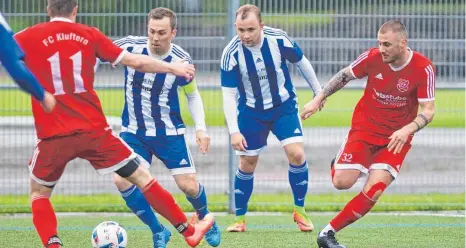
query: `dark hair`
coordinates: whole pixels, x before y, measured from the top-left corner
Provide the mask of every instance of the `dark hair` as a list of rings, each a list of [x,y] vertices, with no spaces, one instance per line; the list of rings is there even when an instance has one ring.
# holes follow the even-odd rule
[[[158,8],[152,9],[150,13],[148,15],[148,21],[150,21],[152,19],[156,20],[160,20],[166,17],[168,17],[170,20],[170,25],[172,30],[177,28],[177,18],[175,13],[171,10],[167,8],[160,7]]]
[[[248,17],[249,13],[254,13],[257,17],[260,23],[261,22],[262,22],[261,16],[261,12],[259,8],[257,6],[249,4],[247,4],[242,6],[237,10],[236,15],[237,18],[239,14],[242,20],[246,19]]]
[[[73,12],[74,8],[78,5],[76,0],[48,0],[48,9],[49,7],[51,17],[56,17],[54,16],[62,17],[66,17],[70,16]]]

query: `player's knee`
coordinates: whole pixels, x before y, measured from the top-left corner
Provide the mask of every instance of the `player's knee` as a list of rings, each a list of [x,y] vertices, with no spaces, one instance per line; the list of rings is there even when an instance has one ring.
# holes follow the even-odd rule
[[[180,190],[184,192],[187,196],[193,197],[197,195],[199,190],[199,184],[196,179],[195,174],[184,174],[186,175],[181,175],[177,177],[176,182]]]
[[[363,190],[364,194],[369,198],[374,201],[377,201],[378,199],[383,193],[387,186],[385,183],[381,182],[378,182],[374,184],[370,186],[371,185],[366,185]]]
[[[300,165],[304,163],[305,159],[305,155],[303,150],[302,149],[298,149],[288,154],[289,163],[295,165]]]
[[[45,186],[36,182],[35,180],[31,178],[30,181],[30,198],[33,199],[39,197],[45,197],[50,198],[53,191],[53,186]]]
[[[250,173],[254,172],[258,161],[258,157],[242,156],[240,158],[240,166],[241,171],[248,173]]]
[[[334,187],[339,190],[343,190],[350,189],[355,183],[357,179],[355,180],[351,178],[344,176],[337,175],[335,174],[332,180]]]

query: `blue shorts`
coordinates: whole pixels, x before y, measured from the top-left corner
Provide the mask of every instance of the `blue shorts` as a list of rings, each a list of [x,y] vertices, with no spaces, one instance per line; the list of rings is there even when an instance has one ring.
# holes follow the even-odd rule
[[[239,155],[254,156],[258,156],[260,152],[267,144],[267,140],[270,130],[276,136],[283,146],[293,143],[303,142],[302,127],[298,112],[298,107],[296,101],[292,99],[290,99],[275,108],[267,110],[256,110],[246,106],[243,110],[239,112],[238,119],[238,123],[241,134],[245,137],[248,146],[246,152],[239,151],[235,152]]]
[[[120,136],[134,151],[138,155],[149,163],[150,166],[152,159],[152,155],[156,156],[160,160],[161,160],[172,173],[174,175],[191,173],[195,173],[195,167],[190,150],[185,141],[184,135],[162,136],[141,136],[128,132],[121,132]]]

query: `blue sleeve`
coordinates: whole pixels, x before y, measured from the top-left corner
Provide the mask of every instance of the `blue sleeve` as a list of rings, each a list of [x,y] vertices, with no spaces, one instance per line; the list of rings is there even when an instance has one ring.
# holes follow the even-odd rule
[[[221,70],[221,86],[223,87],[236,88],[240,82],[238,82],[239,80],[239,71],[237,70],[237,66],[236,66],[230,71],[226,71],[222,69]]]
[[[285,46],[284,41],[282,40],[278,40],[279,47],[283,57],[291,63],[296,63],[300,61],[303,57],[303,53],[301,49],[296,42],[292,41],[292,47]]]
[[[12,34],[7,28],[4,24],[0,23],[0,40],[2,44],[0,47],[0,61],[3,66],[13,79],[20,87],[23,90],[35,97],[39,101],[43,100],[44,96],[44,88],[40,84],[35,77],[25,65],[22,59],[24,58],[24,54],[21,49],[13,38]]]

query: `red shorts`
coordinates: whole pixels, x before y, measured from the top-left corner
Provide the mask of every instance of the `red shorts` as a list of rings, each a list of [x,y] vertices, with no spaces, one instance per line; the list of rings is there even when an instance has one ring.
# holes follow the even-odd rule
[[[335,161],[334,170],[354,169],[358,170],[367,175],[371,169],[381,169],[389,171],[394,178],[396,178],[407,154],[411,147],[410,140],[403,147],[400,153],[396,154],[388,151],[387,146],[390,140],[387,138],[377,137],[366,132],[355,130],[350,130],[346,139],[338,153]]]
[[[132,149],[123,141],[109,127],[104,129],[58,137],[50,138],[38,141],[32,158],[29,165],[31,176],[37,183],[47,186],[54,186],[62,175],[67,163],[76,158],[81,158],[89,161],[99,174],[107,174],[115,171],[119,169],[136,156]]]

